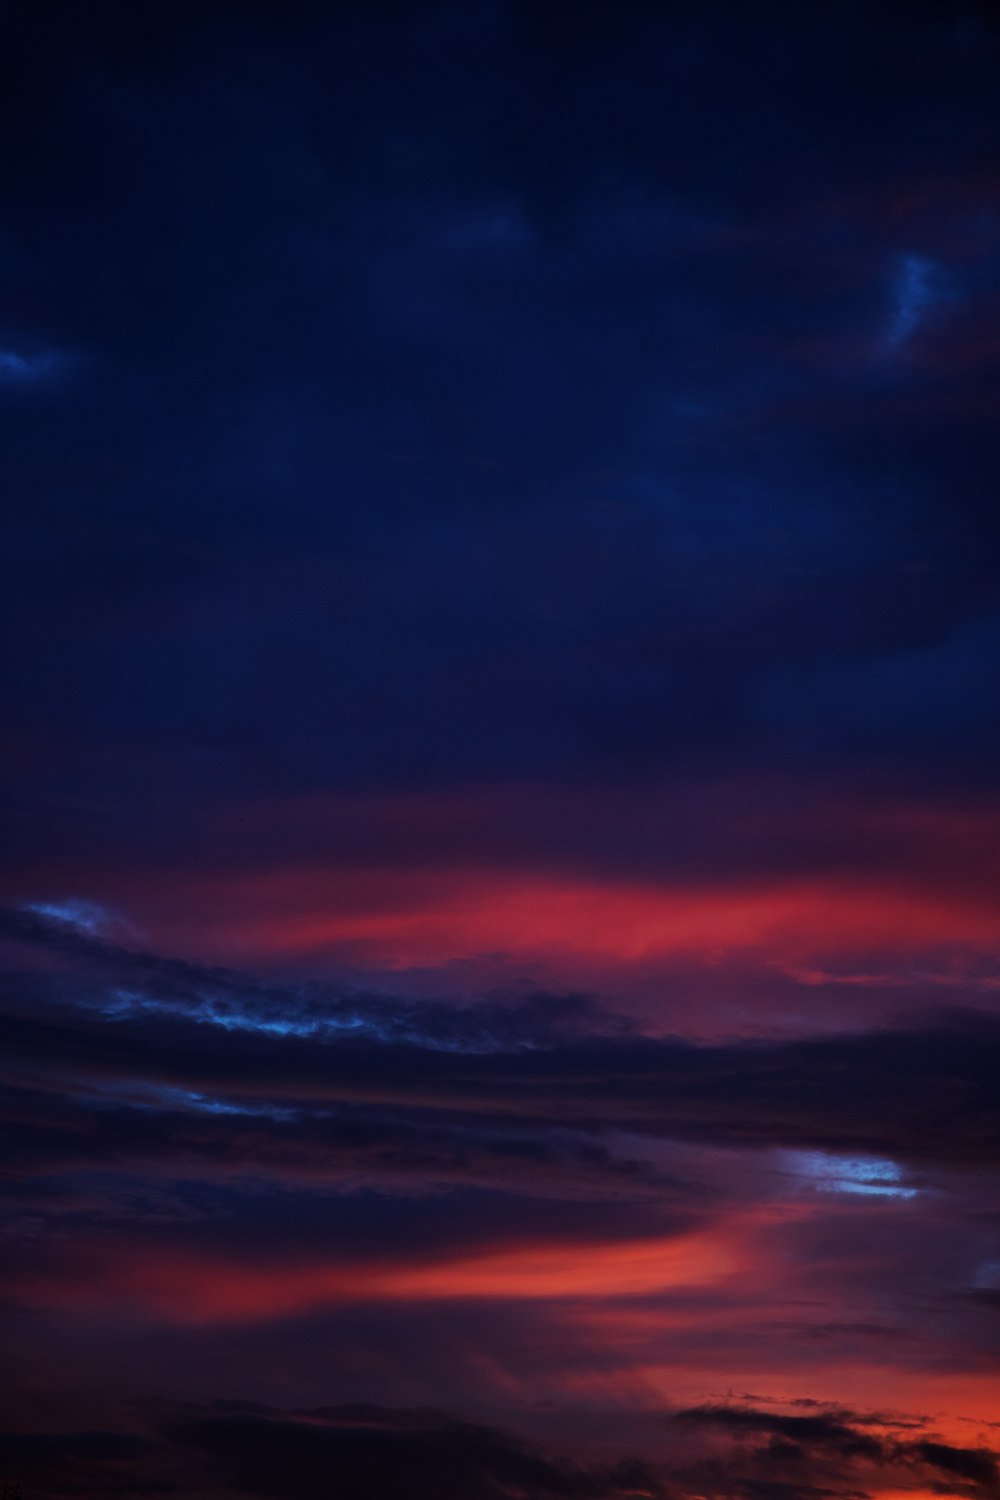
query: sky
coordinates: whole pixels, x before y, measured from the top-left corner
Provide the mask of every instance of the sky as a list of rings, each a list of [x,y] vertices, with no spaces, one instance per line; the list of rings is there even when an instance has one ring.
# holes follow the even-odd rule
[[[0,1476],[34,1500],[1000,1500],[1000,410],[1000,12],[987,0],[816,0],[815,4],[632,0],[173,0],[7,0],[0,10],[0,394],[3,860],[0,876]]]

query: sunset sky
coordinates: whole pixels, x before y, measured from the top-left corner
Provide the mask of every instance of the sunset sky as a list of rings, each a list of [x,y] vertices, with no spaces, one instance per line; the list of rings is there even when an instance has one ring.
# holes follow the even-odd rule
[[[2,681],[0,1475],[33,1500],[1000,1500],[1000,11],[987,0],[822,0],[802,4],[659,0],[9,0],[0,10],[0,381]]]

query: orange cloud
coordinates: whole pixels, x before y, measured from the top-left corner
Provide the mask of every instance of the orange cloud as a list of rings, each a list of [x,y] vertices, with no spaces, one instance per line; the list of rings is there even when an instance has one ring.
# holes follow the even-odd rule
[[[256,1266],[196,1255],[134,1252],[122,1263],[94,1263],[89,1274],[77,1274],[70,1284],[50,1275],[24,1277],[18,1290],[26,1298],[69,1311],[124,1303],[170,1322],[202,1324],[268,1320],[339,1302],[372,1300],[537,1299],[627,1297],[718,1282],[735,1273],[744,1262],[739,1246],[726,1234],[698,1233],[644,1240],[577,1244],[532,1241],[507,1248],[421,1262],[372,1265],[315,1263]]]

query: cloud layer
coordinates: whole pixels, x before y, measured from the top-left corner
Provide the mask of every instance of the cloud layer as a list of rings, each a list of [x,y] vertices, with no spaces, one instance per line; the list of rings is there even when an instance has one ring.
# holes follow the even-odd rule
[[[14,0],[0,14],[0,597],[4,862],[0,875],[1,1469],[32,1500],[125,1496],[674,1500],[997,1500],[1000,993],[996,355],[1000,348],[999,25],[988,4],[646,2],[179,0],[167,7]]]

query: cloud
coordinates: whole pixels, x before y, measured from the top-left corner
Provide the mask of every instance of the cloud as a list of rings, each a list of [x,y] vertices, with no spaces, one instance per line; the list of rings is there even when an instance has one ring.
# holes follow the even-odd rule
[[[802,1445],[832,1450],[850,1457],[878,1459],[884,1456],[884,1445],[867,1432],[858,1430],[835,1413],[812,1416],[788,1415],[765,1411],[746,1406],[714,1406],[708,1405],[684,1410],[676,1414],[676,1420],[718,1426],[735,1433],[757,1433],[778,1435]]]
[[[110,1494],[187,1493],[319,1499],[334,1492],[348,1500],[381,1500],[388,1494],[407,1500],[538,1500],[617,1500],[626,1496],[679,1500],[697,1495],[744,1500],[817,1500],[824,1496],[861,1497],[867,1489],[905,1491],[915,1480],[927,1489],[979,1498],[996,1495],[996,1456],[983,1449],[968,1449],[931,1441],[907,1443],[870,1431],[877,1417],[842,1410],[812,1417],[786,1417],[743,1407],[694,1408],[669,1417],[670,1447],[654,1456],[586,1453],[587,1444],[578,1440],[555,1449],[513,1432],[443,1411],[354,1402],[289,1410],[247,1400],[218,1399],[136,1408],[142,1431],[0,1435],[0,1458],[47,1495],[72,1494],[81,1483],[103,1483]],[[709,1427],[738,1440],[736,1446],[703,1447]],[[704,1433],[692,1447],[691,1429],[700,1425]]]
[[[248,810],[275,790],[340,791],[472,781],[606,779],[758,757],[782,775],[806,757],[821,778],[844,760],[818,705],[791,687],[781,720],[768,711],[769,676],[789,664],[802,676],[947,639],[991,606],[988,389],[957,345],[882,399],[869,377],[873,290],[898,263],[899,330],[910,331],[922,296],[921,266],[961,264],[973,339],[989,367],[996,237],[982,120],[993,99],[988,50],[959,55],[944,14],[898,24],[855,5],[835,35],[821,14],[782,7],[779,47],[729,5],[675,19],[636,2],[597,27],[581,21],[571,51],[549,70],[554,24],[519,7],[438,7],[414,21],[391,4],[358,14],[178,6],[134,47],[114,6],[88,30],[61,4],[59,26],[19,18],[8,27],[10,141],[33,139],[31,166],[9,168],[4,275],[26,331],[4,345],[16,379],[34,347],[96,349],[95,378],[41,418],[8,402],[5,475],[20,540],[3,582],[8,621],[32,647],[32,670],[13,669],[6,691],[21,743],[46,749],[18,761],[19,820],[27,848],[59,853],[113,835],[133,860],[201,827],[207,803],[224,795]],[[963,755],[989,780],[994,743],[937,714],[914,717],[886,749],[862,708],[848,704],[833,726],[853,754],[964,786]],[[70,817],[44,818],[54,765]],[[454,51],[459,38],[483,64],[476,91]],[[733,165],[731,120],[744,121],[741,170]],[[724,58],[710,41],[720,26],[732,40]],[[400,140],[413,140],[409,172],[400,171]]]
[[[656,1328],[669,1329],[669,1359],[701,1368],[765,1335],[793,1368],[879,1359],[919,1369],[934,1358],[989,1363],[961,1292],[980,1275],[962,1227],[975,1212],[975,1169],[994,1161],[1000,1126],[992,1081],[1000,1061],[1000,1022],[988,1016],[951,1012],[887,1029],[807,1038],[695,1043],[625,1028],[593,1002],[542,996],[476,1006],[407,1000],[273,980],[132,951],[36,913],[15,912],[4,926],[9,941],[23,935],[25,962],[2,979],[4,1176],[14,1216],[0,1248],[0,1284],[41,1319],[136,1321],[153,1330],[254,1329],[365,1307],[390,1323],[407,1307],[451,1305],[525,1309],[549,1330],[566,1320],[599,1366],[663,1361]],[[891,1267],[904,1254],[951,1288],[949,1317],[932,1330],[919,1306],[895,1307]],[[499,1310],[484,1337],[498,1337]]]
[[[992,1493],[1000,1492],[1000,1473],[996,1454],[984,1449],[965,1449],[927,1440],[910,1444],[906,1450],[913,1458],[941,1471],[946,1475],[955,1476]]]
[[[934,280],[937,269],[932,261],[918,255],[910,254],[903,258],[894,286],[895,309],[892,323],[887,337],[887,346],[890,351],[896,351],[913,337],[926,310],[934,300]]]
[[[49,922],[64,924],[90,935],[94,935],[102,931],[108,924],[108,915],[98,904],[72,899],[60,901],[35,903],[27,903],[24,909]]]
[[[139,1431],[96,1431],[0,1432],[0,1469],[15,1495],[71,1498],[85,1493],[127,1497],[168,1495],[176,1492],[174,1484],[157,1470],[163,1456],[163,1445],[153,1435]]]
[[[233,1141],[265,1128],[254,1114],[262,1109],[275,1121],[266,1149],[272,1160],[341,1150],[352,1111],[375,1111],[383,1125],[367,1125],[368,1165],[376,1164],[387,1120],[405,1133],[411,1112],[425,1112],[424,1122],[407,1144],[418,1152],[476,1149],[469,1131],[489,1122],[479,1137],[485,1158],[531,1159],[530,1139],[547,1142],[541,1157],[583,1167],[586,1136],[599,1142],[613,1132],[737,1148],[781,1147],[804,1153],[818,1182],[888,1193],[911,1188],[900,1180],[901,1164],[962,1165],[993,1160],[1000,1142],[1000,1117],[990,1083],[1000,1055],[1000,1021],[985,1013],[951,1011],[907,1026],[809,1039],[702,1044],[638,1034],[585,998],[536,996],[508,1005],[461,1006],[264,983],[248,975],[129,952],[63,923],[22,912],[7,915],[4,929],[70,965],[70,973],[9,975],[2,1023],[8,1068],[25,1069],[89,1109],[84,1097],[99,1088],[104,1096],[93,1141],[99,1154],[127,1135],[126,1117],[140,1108],[150,1125],[136,1131],[133,1149],[154,1151],[157,1134],[186,1133],[193,1150],[223,1128],[223,1110],[233,1115]],[[612,1161],[601,1147],[591,1159],[597,1171]],[[201,1120],[218,1110],[211,1131]]]
[[[809,1406],[824,1433],[652,1421],[655,1476],[601,1468],[637,1409],[696,1406],[731,1382],[861,1411],[866,1400],[986,1412],[997,1360],[981,1268],[995,1260],[988,1180],[1000,1146],[998,1022],[983,1013],[921,1013],[928,998],[996,1008],[999,740],[995,399],[1000,231],[995,206],[996,25],[935,4],[747,7],[726,3],[565,5],[193,0],[153,8],[40,0],[5,7],[0,51],[2,614],[7,901],[34,905],[3,919],[0,1131],[10,1210],[0,1229],[13,1426],[70,1436],[61,1483],[75,1495],[162,1483],[202,1496],[246,1478],[235,1442],[345,1462],[375,1428],[396,1451],[433,1454],[442,1492],[584,1486],[779,1500],[984,1486],[991,1472],[955,1424],[902,1434]],[[114,1393],[158,1383],[176,1395],[244,1390],[265,1408],[174,1414],[202,1434],[133,1459],[71,1436],[115,1430]],[[442,1418],[297,1414],[350,1392],[420,1406],[447,1390],[471,1414],[460,1439]],[[836,1447],[835,1424],[877,1440],[887,1461]],[[508,1419],[553,1435],[551,1449],[505,1433]],[[627,995],[632,1025],[587,997]]]
[[[332,1483],[345,1500],[379,1500],[387,1494],[431,1500],[496,1500],[514,1493],[530,1500],[545,1496],[600,1500],[626,1494],[664,1495],[665,1491],[652,1466],[633,1460],[616,1465],[591,1465],[547,1455],[506,1432],[443,1417],[347,1408],[311,1419],[249,1416],[207,1416],[172,1429],[175,1440],[194,1446],[211,1457],[226,1483],[241,1493],[283,1497],[291,1491],[307,1500],[327,1496]]]
[[[80,1486],[95,1485],[108,1494],[198,1493],[324,1500],[332,1491],[345,1500],[383,1500],[388,1494],[403,1500],[553,1500],[612,1500],[626,1496],[664,1497],[669,1493],[655,1465],[636,1458],[599,1462],[556,1454],[509,1432],[435,1411],[396,1409],[358,1403],[290,1412],[251,1402],[220,1400],[210,1403],[192,1404],[161,1420],[153,1434],[101,1433],[0,1434],[0,1459],[41,1494],[59,1496],[80,1493]]]
[[[961,1294],[987,1310],[1000,1310],[1000,1288],[975,1288]]]
[[[10,348],[0,347],[0,389],[7,387],[12,390],[27,390],[52,384],[70,370],[74,362],[69,356],[58,351],[38,351],[30,353],[22,353]]]
[[[916,1471],[925,1486],[947,1494],[949,1484],[959,1480],[958,1493],[986,1497],[996,1496],[1000,1482],[996,1454],[984,1448],[965,1448],[922,1437],[911,1441],[898,1437],[899,1424],[882,1416],[834,1408],[806,1416],[769,1411],[747,1405],[702,1405],[675,1413],[671,1422],[707,1427],[728,1434],[738,1445],[731,1463],[739,1464],[741,1453],[751,1466],[761,1466],[779,1477],[783,1469],[795,1483],[810,1472],[813,1478],[843,1484],[884,1487],[894,1483],[908,1488],[911,1471]]]

